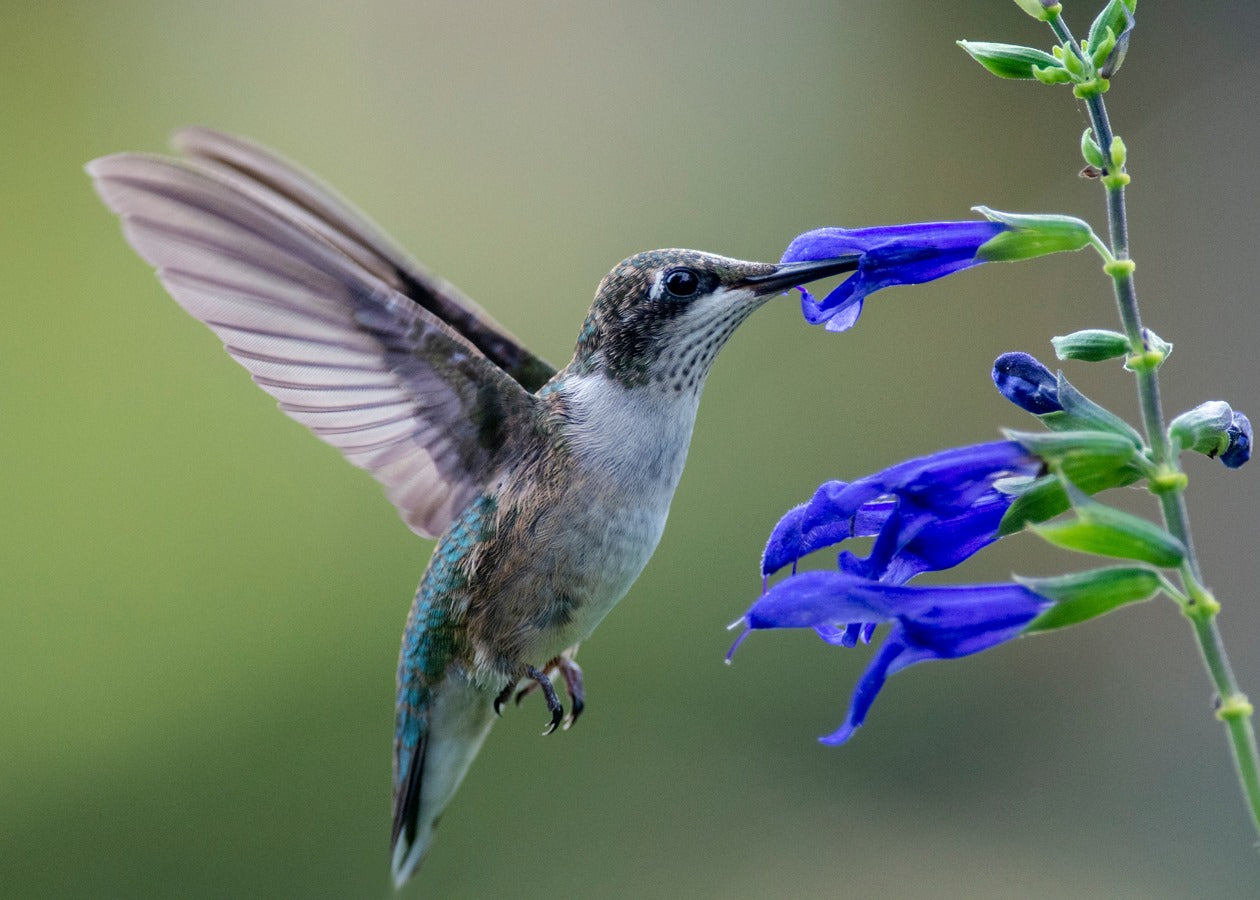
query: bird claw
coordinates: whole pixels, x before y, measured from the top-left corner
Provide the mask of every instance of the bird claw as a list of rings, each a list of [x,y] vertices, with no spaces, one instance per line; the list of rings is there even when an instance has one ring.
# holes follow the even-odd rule
[[[571,701],[571,713],[562,727],[566,730],[574,724],[585,709],[583,672],[573,659],[561,656],[558,660],[558,666],[565,682],[568,695]]]
[[[508,699],[510,699],[515,682],[510,681],[496,697],[493,703],[493,708],[496,715],[502,718],[502,710]],[[519,696],[517,701],[519,704]]]
[[[531,666],[526,671],[535,684],[539,686],[543,692],[547,706],[552,715],[548,727],[543,731],[543,735],[548,735],[554,732],[564,718],[564,709],[548,676],[543,672]]]
[[[543,678],[535,677],[531,671],[532,680],[516,692],[514,701],[518,706],[525,697],[542,687],[545,692],[551,686],[550,678],[558,674],[563,677],[567,693],[571,701],[571,712],[561,723],[562,730],[569,730],[585,709],[583,673],[576,661],[564,655],[554,658],[542,671]],[[506,702],[514,685],[510,684],[499,696],[496,702],[496,711]],[[548,701],[548,708],[552,710],[553,719],[557,713]],[[554,731],[556,726],[554,721],[547,733]]]

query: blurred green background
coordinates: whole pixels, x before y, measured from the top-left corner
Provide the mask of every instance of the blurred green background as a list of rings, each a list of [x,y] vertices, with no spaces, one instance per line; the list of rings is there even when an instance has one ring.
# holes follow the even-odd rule
[[[656,246],[686,246],[769,260],[805,228],[968,217],[971,204],[1081,214],[1103,227],[1101,189],[1076,177],[1083,113],[1064,91],[993,80],[952,45],[955,38],[1045,42],[1048,35],[1009,2],[719,3],[0,3],[0,267],[6,297],[0,339],[4,519],[0,523],[0,896],[386,896],[391,702],[400,628],[430,547],[407,532],[374,483],[286,418],[164,293],[90,190],[82,163],[117,149],[161,150],[171,129],[195,122],[251,135],[320,173],[550,360],[564,362],[599,277],[625,254]],[[411,897],[1164,897],[1256,895],[1260,864],[1188,627],[1165,601],[949,665],[919,667],[892,680],[858,738],[839,750],[814,742],[838,724],[869,651],[831,649],[804,632],[757,635],[726,668],[727,624],[757,595],[760,546],[776,517],[828,477],[852,478],[902,458],[1029,424],[989,386],[989,363],[1008,348],[1049,355],[1049,336],[1115,320],[1095,259],[1082,255],[977,270],[934,285],[877,295],[857,331],[837,336],[804,326],[790,298],[763,311],[738,334],[715,366],[664,542],[637,587],[582,651],[592,706],[578,729],[543,740],[537,698],[501,722],[448,813]],[[1163,379],[1170,411],[1219,396],[1256,416],[1260,201],[1257,167],[1260,11],[1251,3],[1145,3],[1128,62],[1108,98],[1131,152],[1133,241],[1147,322],[1178,346]],[[1198,457],[1188,461],[1197,538],[1242,685],[1260,696],[1257,466],[1233,473]],[[1076,561],[1020,536],[975,560],[958,578],[1053,573]],[[1131,383],[1116,367],[1070,366],[1077,385],[1132,415]],[[1069,0],[1068,15],[1082,34],[1098,4]]]

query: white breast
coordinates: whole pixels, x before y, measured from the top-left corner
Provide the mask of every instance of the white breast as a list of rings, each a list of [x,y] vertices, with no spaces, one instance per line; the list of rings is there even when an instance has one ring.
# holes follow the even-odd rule
[[[696,414],[698,392],[689,396],[647,387],[627,389],[600,374],[569,378],[563,388],[571,420],[565,432],[579,470],[583,503],[571,513],[571,525],[561,539],[569,545],[561,556],[574,561],[574,588],[587,599],[561,639],[566,646],[584,639],[631,587],[653,553],[663,531],[670,503],[683,469]]]

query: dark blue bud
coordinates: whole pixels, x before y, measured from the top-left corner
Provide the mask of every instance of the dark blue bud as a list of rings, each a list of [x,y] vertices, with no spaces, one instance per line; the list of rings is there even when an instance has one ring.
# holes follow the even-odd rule
[[[1227,468],[1237,468],[1249,461],[1252,438],[1252,428],[1248,419],[1243,413],[1235,411],[1232,417],[1232,421],[1227,430],[1229,441],[1227,448],[1220,454],[1220,460]]]
[[[992,374],[995,385],[1003,396],[1019,407],[1035,415],[1044,415],[1064,410],[1058,395],[1058,380],[1055,374],[1035,358],[1028,354],[1020,352],[1010,352],[1002,355],[995,361]]]

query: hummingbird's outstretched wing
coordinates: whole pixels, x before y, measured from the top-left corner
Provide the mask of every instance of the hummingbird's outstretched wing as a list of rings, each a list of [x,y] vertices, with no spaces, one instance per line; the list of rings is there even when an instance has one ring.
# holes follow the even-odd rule
[[[518,436],[527,435],[538,400],[468,339],[378,273],[388,259],[382,253],[267,187],[201,164],[135,154],[122,154],[96,159],[87,167],[103,200],[122,218],[125,235],[139,254],[158,269],[159,278],[176,301],[224,340],[226,350],[251,373],[255,382],[280,402],[281,409],[378,479],[410,528],[424,536],[435,536],[483,489]]]
[[[533,393],[555,374],[556,368],[533,354],[492,317],[455,286],[425,270],[377,226],[314,176],[261,146],[240,137],[204,128],[185,128],[171,137],[175,148],[192,159],[258,190],[264,202],[279,197],[307,215],[303,223],[360,263],[373,274],[438,317],[477,347],[483,354]]]

